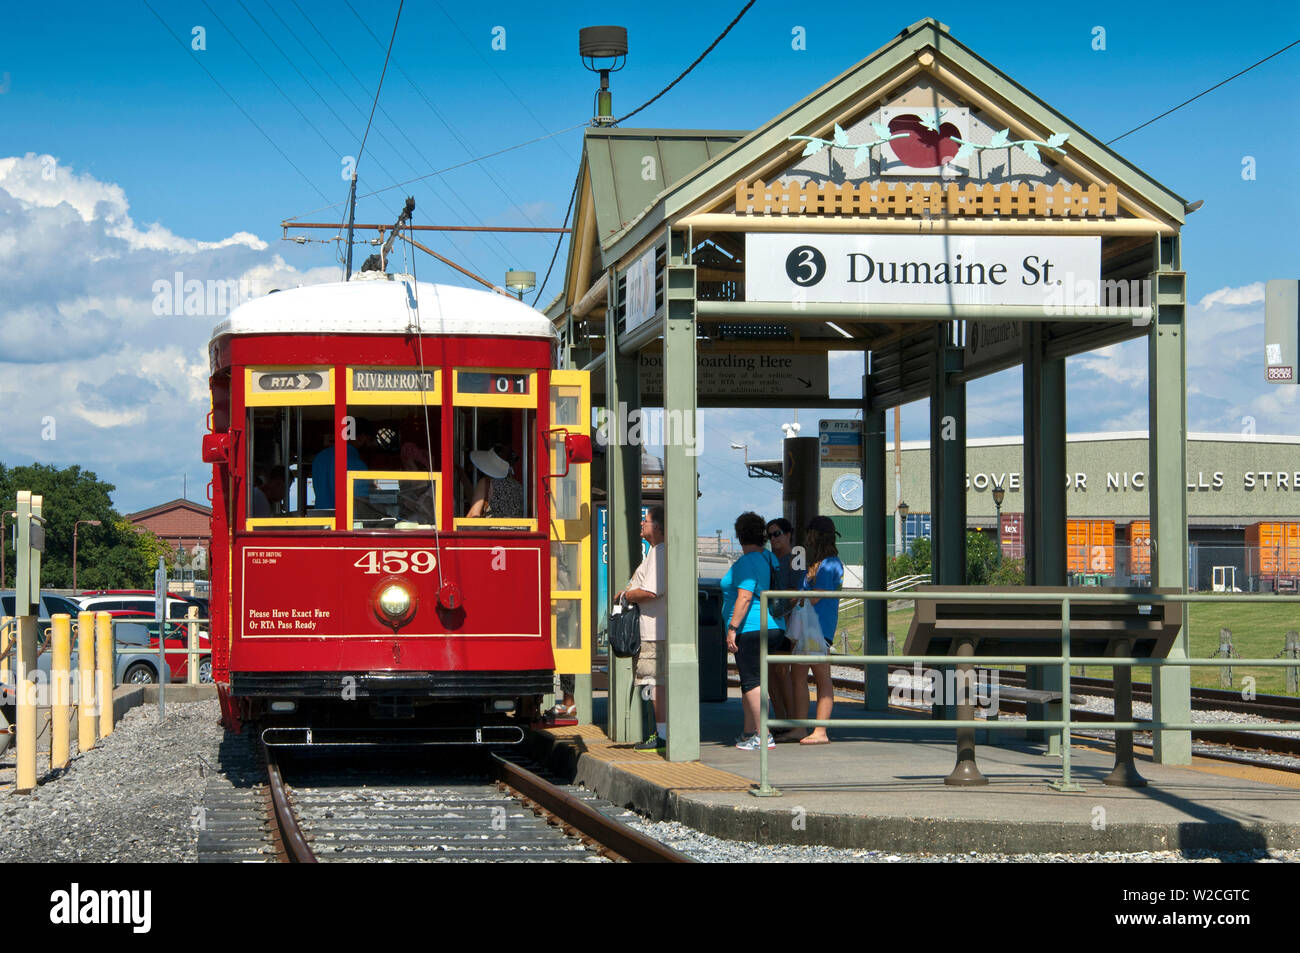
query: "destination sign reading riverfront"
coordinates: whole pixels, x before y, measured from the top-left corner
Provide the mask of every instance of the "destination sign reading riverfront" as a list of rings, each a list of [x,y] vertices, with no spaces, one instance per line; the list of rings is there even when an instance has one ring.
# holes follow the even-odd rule
[[[436,391],[437,377],[436,372],[431,370],[380,368],[359,368],[353,370],[353,391],[384,392]]]
[[[936,235],[777,234],[748,234],[746,240],[746,301],[851,303],[987,305],[1092,306],[1099,304],[1100,237]]]

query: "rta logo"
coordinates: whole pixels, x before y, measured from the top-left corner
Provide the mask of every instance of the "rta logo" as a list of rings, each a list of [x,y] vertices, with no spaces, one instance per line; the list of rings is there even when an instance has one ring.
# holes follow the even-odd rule
[[[826,274],[826,261],[824,256],[817,248],[807,245],[802,245],[791,251],[786,260],[786,271],[791,281],[802,287],[815,286]]]

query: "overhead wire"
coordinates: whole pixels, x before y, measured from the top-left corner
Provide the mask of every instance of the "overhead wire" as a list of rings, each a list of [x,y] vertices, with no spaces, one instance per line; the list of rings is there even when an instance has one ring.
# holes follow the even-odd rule
[[[550,277],[564,239],[563,232],[558,238],[549,264],[543,280],[539,287],[532,306],[536,308],[543,294]],[[578,180],[575,180],[561,228],[567,228],[578,190]]]
[[[288,95],[262,66],[259,60],[248,49],[206,0],[200,0],[203,4],[222,26],[240,48],[285,100],[321,140],[331,152],[338,154],[338,150],[334,147],[319,129],[298,106],[296,102]]]
[[[473,42],[460,25],[448,12],[443,4],[439,0],[435,0],[435,4],[460,35],[467,45],[475,54],[481,63],[487,67],[521,107],[543,132],[547,128],[532,110],[525,99],[520,96],[492,65],[489,59],[482,54],[478,45]],[[553,145],[571,162],[575,158],[557,142],[552,138]]]
[[[297,0],[291,0],[303,19],[358,86],[366,91],[366,85],[357,75]],[[303,41],[276,12],[270,0],[266,0],[267,5],[288,31],[293,32],[299,43],[326,74],[354,108],[364,117],[364,113],[312,53]],[[397,122],[381,103],[378,108],[379,114],[390,123],[414,153],[424,158],[423,150],[410,138],[402,124]],[[488,238],[500,249],[499,262],[506,268],[512,267],[513,256],[497,236],[489,234],[483,243],[486,247]],[[451,203],[431,185],[429,190],[448,210],[454,219],[467,223],[468,219],[456,212]],[[417,168],[380,128],[376,126],[376,132],[394,151],[399,153],[412,172],[418,172]],[[449,181],[441,183],[469,215],[474,216],[474,211]],[[447,241],[454,248],[461,259],[467,261],[477,271],[484,271],[456,241],[448,236]],[[357,195],[357,201],[372,197],[380,192],[416,182],[429,176],[416,177],[376,191]],[[339,207],[336,205],[314,210],[319,211]],[[397,178],[385,169],[385,174],[391,179]]]
[[[1300,44],[1300,39],[1298,39],[1236,73],[1224,80],[1170,109],[1113,139],[1104,144],[1109,146],[1165,117],[1250,71],[1267,61]]]
[[[464,160],[410,179],[388,185],[364,194],[357,198],[369,198],[387,191],[407,186],[425,179],[444,175],[449,172],[493,158],[498,156],[577,129],[586,127],[588,123],[583,121],[553,132],[539,136],[487,153]],[[335,203],[307,211],[291,217],[288,221],[298,219],[324,211],[335,209],[346,203]]]
[[[358,150],[357,163],[359,165],[367,141],[374,115],[379,99],[391,56],[392,49],[405,0],[399,0],[399,8],[396,15],[380,78],[360,146]]]
[[[444,127],[469,155],[473,155],[473,151],[465,140],[421,88],[398,63],[397,68],[399,72]],[[496,187],[509,204],[515,207],[522,217],[534,226],[538,224],[527,212],[523,204],[508,192],[488,166],[483,166],[483,173]],[[343,1],[369,35],[378,42],[378,40],[364,19],[349,0]]]
[[[328,198],[322,190],[309,178],[250,114],[243,107],[206,66],[194,55],[194,51],[178,36],[146,0],[141,1],[163,27],[190,56],[239,111],[299,175],[304,181],[324,199]]]
[[[711,53],[737,24],[754,4],[757,0],[749,0],[733,19],[714,40],[688,67],[666,86],[651,98],[635,109],[616,120],[614,124],[620,124],[645,109],[663,96],[683,79]]]
[[[620,124],[643,110],[663,96],[683,79],[711,53],[737,24],[754,4],[755,0],[749,0],[733,19],[713,41],[693,62],[665,87],[635,109],[615,121],[615,125]],[[533,303],[534,307],[539,303],[565,237],[561,235],[557,240],[550,265]],[[574,191],[570,198],[569,207],[561,227],[567,227],[578,187],[575,181]]]

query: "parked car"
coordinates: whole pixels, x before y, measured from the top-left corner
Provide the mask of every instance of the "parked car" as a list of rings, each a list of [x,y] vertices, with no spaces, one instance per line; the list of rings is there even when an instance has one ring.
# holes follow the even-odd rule
[[[51,616],[60,613],[68,613],[74,622],[79,612],[84,611],[78,603],[69,598],[49,593],[42,593],[37,613],[38,625],[37,624],[38,643],[43,644],[48,640]],[[15,591],[10,589],[0,592],[0,615],[13,616],[16,608]]]
[[[157,659],[158,625],[151,615],[125,610],[109,611],[114,620],[118,642],[134,646],[149,647]],[[205,632],[199,631],[198,646],[203,652],[198,661],[200,683],[212,682],[211,653],[210,640]],[[188,649],[188,626],[168,620],[167,624],[166,649]],[[186,681],[188,677],[189,655],[169,652],[166,657],[172,681]]]
[[[152,590],[100,590],[83,592],[78,598],[83,611],[118,611],[125,610],[143,612],[153,617],[156,611],[155,595]],[[198,605],[201,619],[208,619],[205,600],[168,593],[167,600],[167,618],[174,620],[184,620],[191,605]]]

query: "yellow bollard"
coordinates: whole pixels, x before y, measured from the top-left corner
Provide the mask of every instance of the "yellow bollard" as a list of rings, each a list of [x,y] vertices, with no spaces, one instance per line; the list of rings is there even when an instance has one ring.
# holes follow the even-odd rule
[[[9,651],[14,642],[13,633],[14,619],[9,616],[2,616],[0,620],[0,682],[8,683],[10,679],[11,663]]]
[[[69,722],[71,694],[70,676],[71,654],[70,615],[62,612],[51,616],[52,630],[52,655],[50,675],[51,703],[51,734],[50,765],[51,771],[58,771],[66,767],[69,761]]]
[[[99,735],[101,739],[106,737],[112,732],[114,725],[114,707],[113,702],[115,681],[114,674],[114,653],[112,616],[107,612],[98,612],[96,616],[96,650],[100,704]]]
[[[199,685],[199,658],[197,653],[199,641],[199,626],[196,620],[198,616],[198,606],[190,605],[187,611],[187,617],[190,621],[187,624],[188,635],[187,676],[188,685]]]
[[[77,627],[78,687],[78,751],[83,754],[93,748],[96,738],[95,707],[96,703],[94,635],[95,615],[91,612],[82,612],[78,614]]]
[[[36,692],[31,676],[35,673],[36,662],[37,620],[35,616],[25,615],[18,618],[16,678],[16,788],[19,793],[30,793],[36,785],[36,749],[37,723]]]

